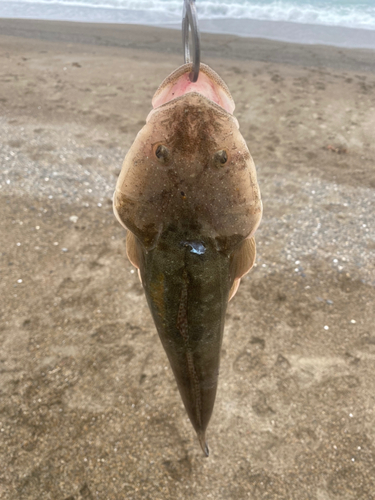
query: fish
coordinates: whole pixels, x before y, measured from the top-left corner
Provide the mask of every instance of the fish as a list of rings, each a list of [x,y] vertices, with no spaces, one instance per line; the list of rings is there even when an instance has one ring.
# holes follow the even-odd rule
[[[235,294],[242,278],[254,265],[256,254],[254,234],[260,223],[263,209],[254,162],[234,116],[235,104],[227,86],[217,73],[202,62],[197,83],[189,80],[192,64],[184,64],[167,77],[158,88],[152,100],[152,108],[146,121],[126,155],[114,192],[113,205],[115,216],[127,231],[126,246],[128,259],[137,269],[156,328],[172,369],[185,408],[205,456],[209,455],[206,432],[213,410],[216,396],[226,310],[228,302]]]

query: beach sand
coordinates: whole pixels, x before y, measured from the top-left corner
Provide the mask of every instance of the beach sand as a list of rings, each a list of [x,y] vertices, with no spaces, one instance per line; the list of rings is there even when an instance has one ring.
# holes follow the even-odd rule
[[[151,108],[151,99],[159,83],[182,62],[180,32],[145,27],[2,20],[0,24],[0,206],[1,279],[0,372],[0,497],[7,500],[120,500],[212,499],[217,500],[370,500],[375,498],[375,289],[374,251],[375,52],[302,45],[216,35],[202,34],[202,59],[224,78],[236,101],[236,115],[255,162],[264,205],[264,217],[257,234],[257,265],[244,280],[228,309],[217,400],[207,435],[211,454],[205,459],[184,409],[137,276],[125,255],[125,233],[112,214],[111,198],[123,159]]]

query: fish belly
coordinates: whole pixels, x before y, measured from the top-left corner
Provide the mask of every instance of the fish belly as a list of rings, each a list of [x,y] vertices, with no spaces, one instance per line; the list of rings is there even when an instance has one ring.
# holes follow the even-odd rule
[[[156,247],[145,254],[142,280],[149,306],[162,343],[170,362],[185,408],[203,446],[205,432],[211,416],[216,394],[225,316],[231,284],[229,267],[230,261],[228,256],[216,250],[214,242],[198,237],[188,239],[186,235],[167,231],[162,234]]]

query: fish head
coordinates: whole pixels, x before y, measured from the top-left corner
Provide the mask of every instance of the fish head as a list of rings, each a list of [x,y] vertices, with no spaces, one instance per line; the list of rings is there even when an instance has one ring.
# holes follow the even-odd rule
[[[194,84],[188,79],[192,64],[185,64],[167,77],[157,90],[152,101],[153,109],[148,116],[146,124],[138,134],[125,159],[117,184],[114,199],[115,214],[121,223],[136,235],[146,250],[153,248],[165,226],[173,220],[183,220],[191,227],[215,241],[218,249],[229,253],[243,240],[253,235],[261,220],[262,206],[254,163],[239,129],[238,122],[233,113],[235,106],[228,88],[218,75],[208,66],[201,64],[198,81]]]

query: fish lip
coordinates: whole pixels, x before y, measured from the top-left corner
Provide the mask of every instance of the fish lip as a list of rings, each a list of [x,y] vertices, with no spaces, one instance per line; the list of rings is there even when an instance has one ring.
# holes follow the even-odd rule
[[[198,96],[208,103],[209,105],[213,107],[226,116],[234,117],[232,113],[229,112],[224,108],[207,97],[203,94],[197,91],[191,91],[183,95],[178,96],[170,100],[165,103],[160,105],[152,110],[150,114],[157,111],[167,107],[181,100],[187,99],[190,96]]]
[[[188,76],[192,69],[192,64],[188,63],[181,66],[174,71],[160,84],[153,97],[152,102],[153,108],[157,109],[167,103],[191,93],[196,93],[202,96],[210,102],[217,104],[220,108],[232,115],[235,108],[235,103],[227,85],[215,71],[207,65],[202,63],[200,65],[200,75],[196,83],[191,82]],[[172,97],[177,93],[177,97]]]

